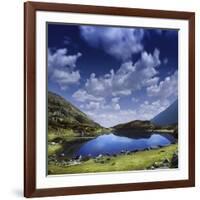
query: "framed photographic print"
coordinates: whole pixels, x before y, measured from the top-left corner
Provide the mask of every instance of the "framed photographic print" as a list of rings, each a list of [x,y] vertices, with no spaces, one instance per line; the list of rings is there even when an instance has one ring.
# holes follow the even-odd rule
[[[195,180],[195,79],[195,13],[126,8],[32,2],[25,2],[25,47],[24,63],[25,68],[24,91],[25,124],[24,131],[25,135],[24,164],[24,197],[33,197],[80,194],[139,190],[184,187],[194,186]]]

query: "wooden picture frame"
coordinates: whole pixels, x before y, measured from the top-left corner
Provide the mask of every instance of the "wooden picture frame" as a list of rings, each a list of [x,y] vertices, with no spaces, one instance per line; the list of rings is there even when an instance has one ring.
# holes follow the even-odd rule
[[[68,195],[96,193],[117,192],[143,190],[168,188],[191,187],[195,185],[195,14],[191,12],[184,12],[156,10],[125,8],[109,7],[82,5],[64,4],[52,3],[26,2],[24,5],[24,81],[24,197],[40,197],[47,196]],[[189,24],[189,54],[188,56],[189,60],[188,64],[189,70],[189,110],[188,125],[189,123],[188,136],[189,149],[188,156],[188,178],[184,180],[169,180],[164,181],[123,183],[99,185],[76,186],[68,187],[46,188],[37,188],[36,183],[36,124],[36,45],[36,11],[41,11],[69,13],[76,13],[100,15],[125,16],[159,19],[158,18],[167,19],[187,20]]]

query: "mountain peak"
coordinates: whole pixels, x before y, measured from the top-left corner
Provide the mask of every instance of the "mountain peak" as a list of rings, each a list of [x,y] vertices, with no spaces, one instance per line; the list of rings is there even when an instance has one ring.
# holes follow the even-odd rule
[[[163,111],[157,115],[152,119],[151,118],[151,122],[152,122],[157,125],[169,125],[178,123],[178,99],[176,100],[167,108]]]

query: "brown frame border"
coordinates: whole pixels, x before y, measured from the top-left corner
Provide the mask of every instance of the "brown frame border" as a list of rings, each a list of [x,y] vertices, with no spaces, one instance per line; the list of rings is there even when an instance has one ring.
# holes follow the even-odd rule
[[[138,190],[157,189],[169,188],[190,187],[195,186],[195,13],[191,12],[184,12],[142,9],[112,7],[94,6],[70,4],[47,3],[35,2],[26,2],[24,5],[24,197],[36,197],[49,196],[66,195],[85,194],[94,193],[117,192]],[[36,46],[35,42],[36,34],[35,26],[36,22],[36,11],[48,11],[65,12],[86,13],[110,15],[133,16],[159,18],[178,19],[189,20],[189,98],[189,172],[189,180],[164,181],[156,182],[138,183],[118,184],[74,187],[70,187],[47,189],[37,189],[36,186],[36,138],[35,129],[36,122],[35,117],[36,107],[36,103],[35,99],[36,95]]]

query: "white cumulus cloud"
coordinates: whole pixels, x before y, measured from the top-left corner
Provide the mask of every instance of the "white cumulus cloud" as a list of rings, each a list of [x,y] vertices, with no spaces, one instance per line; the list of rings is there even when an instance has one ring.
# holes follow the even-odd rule
[[[95,121],[106,127],[111,127],[117,124],[139,119],[144,120],[149,120],[169,106],[172,100],[169,98],[177,94],[177,71],[171,76],[167,77],[161,81],[160,80],[157,67],[161,64],[159,56],[159,50],[155,49],[153,53],[148,53],[144,50],[141,54],[141,57],[134,63],[130,61],[123,62],[120,67],[116,70],[111,69],[108,73],[98,76],[93,72],[82,87],[73,94],[73,98],[77,101],[81,103],[81,107],[85,113],[86,113]],[[133,93],[142,89],[146,89],[147,93],[143,95],[144,99],[144,102],[139,104],[139,99]],[[130,101],[135,103],[129,108],[122,102],[126,98],[130,98]]]
[[[81,89],[77,91],[71,96],[74,98],[78,101],[80,102],[91,101],[102,101],[105,99],[102,97],[97,97],[91,94],[89,94],[84,90]]]
[[[118,103],[120,99],[119,97],[114,97],[114,99],[113,97],[111,101],[114,103]]]
[[[62,48],[64,49],[58,49],[54,52],[52,52],[49,48],[48,53],[48,76],[50,80],[56,83],[60,86],[61,89],[66,89],[69,85],[76,84],[78,83],[80,78],[80,74],[78,70],[75,70],[76,66],[77,59],[82,55],[79,51],[76,55],[70,55],[66,54],[68,53],[66,48]]]
[[[61,89],[65,89],[70,85],[78,82],[80,78],[80,76],[79,71],[67,71],[55,69],[52,74],[51,78],[57,83],[60,85]]]
[[[147,100],[146,100],[142,103],[133,109],[123,109],[121,108],[119,103],[115,102],[113,104],[113,100],[109,105],[105,104],[105,102],[90,102],[85,105],[86,106],[81,106],[85,113],[89,115],[93,120],[99,123],[103,126],[107,127],[111,127],[116,125],[120,123],[126,123],[130,121],[137,120],[150,120],[155,116],[164,110],[169,106],[171,102],[166,99],[167,100],[156,100],[151,102]]]
[[[102,76],[97,77],[95,73],[91,74],[89,79],[86,80],[84,87],[75,92],[73,96],[77,101],[92,100],[95,98],[104,98],[108,97],[127,96],[131,94],[135,91],[141,89],[142,87],[146,87],[158,83],[159,78],[155,76],[159,73],[156,68],[160,65],[159,50],[155,49],[152,55],[146,52],[142,52],[141,57],[134,65],[131,61],[123,63],[116,72],[113,69],[108,73]],[[81,98],[76,94],[80,94],[84,94],[85,97]]]
[[[178,71],[175,71],[171,76],[167,76],[164,80],[159,82],[159,83],[151,85],[152,86],[147,87],[147,92],[149,96],[157,97],[165,99],[171,96],[172,96],[176,97],[178,94]]]
[[[90,26],[80,26],[80,28],[81,34],[83,38],[90,46],[103,48],[102,49],[108,54],[113,56],[118,59],[125,60],[130,59],[133,54],[139,52],[143,50],[143,46],[141,42],[143,38],[144,34],[144,30],[143,29],[125,28],[114,27]]]
[[[93,101],[89,102],[90,103],[86,104],[85,108],[89,110],[95,110],[100,108],[100,102],[91,102]]]
[[[112,110],[103,111],[97,110],[99,111],[85,111],[91,118],[102,125],[102,126],[107,127],[111,127],[118,124],[126,122],[131,121],[136,118],[136,113],[135,111],[130,109],[124,110],[116,110],[112,109]]]
[[[170,102],[166,99],[164,100],[157,100],[152,102],[146,101],[145,101],[141,104],[140,105],[136,110],[137,115],[137,119],[145,120],[149,120],[151,119],[158,114],[167,108],[170,104]]]

